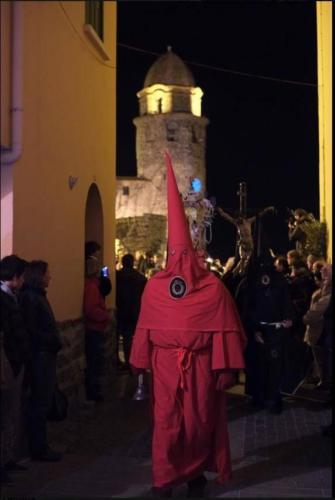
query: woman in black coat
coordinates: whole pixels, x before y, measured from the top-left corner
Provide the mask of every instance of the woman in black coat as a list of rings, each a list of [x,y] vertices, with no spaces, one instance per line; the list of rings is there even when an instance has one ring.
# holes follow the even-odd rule
[[[59,461],[62,455],[51,450],[47,443],[47,416],[51,406],[56,383],[56,356],[62,346],[54,315],[47,298],[46,290],[50,281],[50,275],[48,264],[43,261],[32,261],[28,266],[25,272],[25,284],[20,295],[20,305],[30,337],[32,346],[31,379],[31,395],[28,422],[31,459],[42,461]]]

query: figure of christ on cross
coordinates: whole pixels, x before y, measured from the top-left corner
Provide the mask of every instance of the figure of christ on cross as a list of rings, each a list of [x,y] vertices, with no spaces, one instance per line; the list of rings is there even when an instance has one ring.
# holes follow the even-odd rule
[[[238,216],[234,217],[224,211],[221,207],[217,207],[217,210],[221,217],[233,224],[234,224],[237,229],[238,235],[238,239],[237,243],[240,251],[246,252],[250,256],[253,250],[254,244],[253,245],[252,226],[258,216],[260,218],[266,214],[275,212],[275,208],[272,206],[267,207],[258,214],[251,217],[246,217],[246,199],[247,193],[246,189],[246,185],[243,181],[240,185],[240,188],[238,192],[240,204],[240,211]]]

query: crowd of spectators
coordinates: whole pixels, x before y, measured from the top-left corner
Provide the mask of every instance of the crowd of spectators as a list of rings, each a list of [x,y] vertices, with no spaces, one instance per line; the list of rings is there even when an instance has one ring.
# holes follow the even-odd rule
[[[56,364],[57,354],[62,346],[54,315],[47,297],[47,290],[51,277],[48,263],[41,260],[27,262],[15,255],[3,257],[0,264],[1,334],[1,461],[1,484],[10,484],[12,481],[10,473],[24,471],[26,467],[18,463],[22,437],[28,438],[30,458],[37,461],[58,461],[62,458],[61,454],[51,449],[47,441],[47,420],[56,384]],[[21,433],[23,428],[26,432],[26,436]]]
[[[246,393],[255,405],[268,407],[274,414],[282,411],[283,380],[290,379],[289,390],[293,393],[298,385],[304,382],[325,393],[329,402],[332,398],[332,267],[322,257],[310,254],[306,257],[298,250],[291,250],[285,255],[275,255],[271,252],[264,252],[256,257],[242,249],[238,258],[231,257],[223,264],[218,260],[211,259],[204,253],[199,258],[227,287],[236,301],[249,340],[246,354]],[[51,277],[48,263],[40,260],[28,262],[15,255],[2,258],[0,268],[1,332],[1,482],[9,485],[12,481],[10,473],[27,469],[18,462],[23,428],[28,440],[31,459],[41,461],[59,461],[63,456],[50,448],[47,441],[47,421],[56,385],[56,370],[57,354],[62,346],[54,315],[47,297],[47,290]],[[85,348],[86,360],[85,383],[87,400],[95,402],[104,401],[100,380],[104,359],[105,331],[110,318],[104,299],[113,289],[107,268],[102,267],[100,245],[91,241],[85,246],[85,283],[83,301],[83,314],[85,325]],[[163,268],[163,256],[145,255],[136,262],[133,255],[125,254],[116,272],[116,324],[118,349],[117,362],[119,368],[130,371],[129,358],[142,295],[147,279]],[[119,354],[119,338],[123,340],[123,360]],[[299,363],[301,369],[295,379],[291,373]],[[323,431],[327,435],[331,433],[331,424]]]

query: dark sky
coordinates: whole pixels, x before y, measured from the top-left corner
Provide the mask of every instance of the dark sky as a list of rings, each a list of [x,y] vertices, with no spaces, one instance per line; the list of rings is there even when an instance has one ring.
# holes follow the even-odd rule
[[[145,2],[120,0],[118,6],[117,166],[118,175],[136,175],[135,144],[135,128],[131,121],[138,113],[137,91],[142,89],[146,73],[158,56],[152,54],[126,48],[122,44],[158,54],[164,53],[168,44],[187,63],[193,74],[197,85],[203,90],[202,113],[211,120],[207,130],[207,185],[208,197],[215,197],[220,206],[233,210],[238,208],[237,188],[239,182],[246,181],[248,189],[248,205],[250,210],[275,204],[279,214],[272,219],[269,215],[265,222],[271,244],[276,252],[284,252],[288,244],[284,219],[285,207],[295,208],[302,207],[318,216],[318,155],[317,88],[316,10],[314,2],[223,2],[195,1]],[[234,229],[218,216],[214,219],[212,253],[218,257],[233,253]],[[240,75],[230,72],[201,67],[193,63],[278,79],[310,83],[315,85],[293,84]]]

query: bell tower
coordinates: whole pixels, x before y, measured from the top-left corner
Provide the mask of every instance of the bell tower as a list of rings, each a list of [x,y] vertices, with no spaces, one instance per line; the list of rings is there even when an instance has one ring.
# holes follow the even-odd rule
[[[158,58],[150,68],[146,76],[143,89],[137,93],[139,104],[139,116],[133,120],[136,130],[136,141],[137,177],[151,181],[153,187],[148,194],[146,201],[147,205],[145,212],[166,215],[166,187],[164,154],[166,150],[170,153],[179,189],[184,193],[189,191],[192,179],[196,178],[201,181],[202,190],[205,190],[206,177],[205,166],[206,138],[206,130],[209,120],[201,115],[201,101],[203,94],[202,90],[196,86],[193,76],[186,64],[168,47],[167,52]]]

